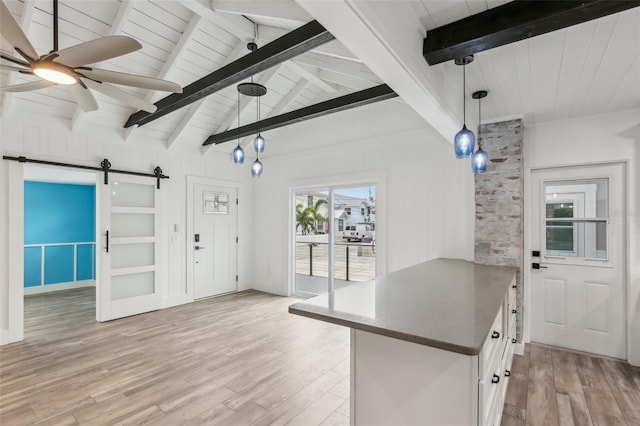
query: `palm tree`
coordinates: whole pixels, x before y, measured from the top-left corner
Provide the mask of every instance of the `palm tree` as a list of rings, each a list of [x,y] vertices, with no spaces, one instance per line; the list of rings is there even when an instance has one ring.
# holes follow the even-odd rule
[[[324,222],[328,219],[321,214],[319,212],[320,207],[324,204],[328,204],[328,201],[325,199],[318,199],[315,204],[313,213],[314,219],[314,230],[318,229],[320,223]]]
[[[311,231],[316,231],[318,227],[319,223],[326,221],[326,219],[322,214],[318,213],[319,208],[324,204],[328,203],[326,199],[319,199],[314,206],[309,206],[305,208],[302,204],[296,204],[296,230],[300,229],[303,235],[307,234]]]
[[[301,204],[296,204],[296,230],[300,229],[303,235],[309,234],[308,233],[315,228],[314,227],[315,208],[312,206],[306,208]]]

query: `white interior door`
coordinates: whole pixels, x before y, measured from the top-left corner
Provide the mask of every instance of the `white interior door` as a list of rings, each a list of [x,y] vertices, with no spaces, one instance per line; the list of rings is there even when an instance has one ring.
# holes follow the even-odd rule
[[[194,184],[193,237],[192,235],[194,299],[204,298],[237,291],[237,189],[201,184]]]
[[[159,245],[158,241],[159,191],[156,187],[156,180],[145,177],[112,174],[108,185],[98,184],[100,213],[99,220],[100,226],[99,273],[97,315],[99,321],[105,321],[159,309],[160,302],[157,267]]]
[[[540,269],[531,269],[531,341],[619,358],[626,359],[626,322],[624,273],[626,240],[625,224],[621,213],[624,209],[624,170],[622,165],[603,165],[589,167],[554,169],[533,171],[531,183],[531,250],[540,251],[540,256],[532,256],[530,261],[539,263]]]

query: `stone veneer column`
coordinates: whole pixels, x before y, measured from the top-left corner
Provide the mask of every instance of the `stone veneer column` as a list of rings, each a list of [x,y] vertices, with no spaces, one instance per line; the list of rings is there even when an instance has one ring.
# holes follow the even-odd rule
[[[482,125],[480,139],[483,148],[488,154],[490,161],[485,174],[475,174],[475,204],[476,208],[475,229],[475,262],[480,264],[513,266],[518,268],[517,279],[517,337],[521,341],[522,319],[522,286],[521,273],[523,254],[523,162],[522,154],[523,132],[522,120],[518,119],[509,121]]]

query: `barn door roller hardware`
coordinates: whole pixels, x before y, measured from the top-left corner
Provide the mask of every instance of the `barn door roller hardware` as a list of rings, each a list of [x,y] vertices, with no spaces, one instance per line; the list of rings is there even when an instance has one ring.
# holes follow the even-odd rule
[[[31,163],[81,169],[96,171],[102,171],[104,174],[104,185],[108,184],[108,177],[109,173],[115,173],[139,176],[156,178],[157,182],[157,189],[160,189],[160,179],[169,179],[170,177],[163,174],[162,170],[159,166],[154,169],[154,173],[146,173],[112,169],[111,168],[111,162],[107,159],[102,160],[99,167],[49,161],[43,160],[31,159],[21,156],[16,157],[3,155],[3,160],[15,161],[23,163]]]

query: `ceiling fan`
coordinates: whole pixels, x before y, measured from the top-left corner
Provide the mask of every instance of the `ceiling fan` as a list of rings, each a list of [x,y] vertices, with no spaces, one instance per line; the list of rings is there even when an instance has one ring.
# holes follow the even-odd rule
[[[95,68],[89,65],[127,54],[142,48],[138,41],[128,36],[107,36],[59,50],[58,45],[58,0],[53,0],[53,51],[43,55],[38,54],[3,1],[0,1],[0,33],[21,57],[19,58],[10,53],[0,52],[0,68],[41,77],[36,81],[3,87],[0,90],[7,92],[24,92],[59,85],[63,85],[69,87],[74,98],[83,111],[88,112],[98,110],[98,105],[89,88],[95,90],[136,108],[155,113],[156,106],[113,85],[113,84],[178,93],[182,93],[181,86],[170,81]]]

